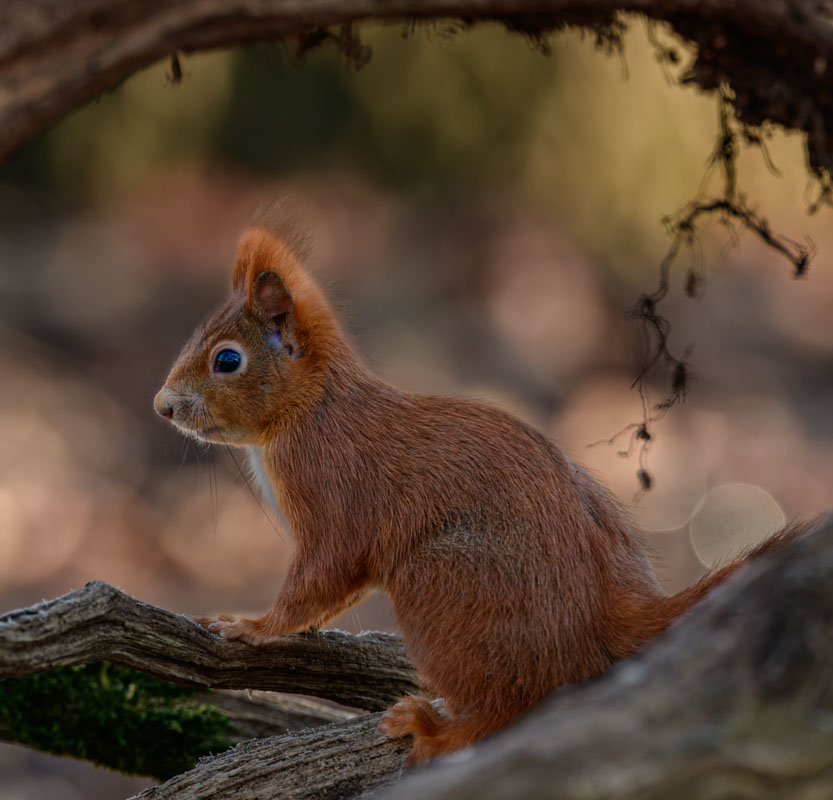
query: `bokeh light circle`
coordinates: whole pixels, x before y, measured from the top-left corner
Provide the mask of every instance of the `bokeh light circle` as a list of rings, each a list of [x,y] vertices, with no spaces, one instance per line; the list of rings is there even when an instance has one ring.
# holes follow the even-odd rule
[[[719,486],[706,493],[699,507],[690,522],[690,537],[696,555],[705,566],[712,568],[721,566],[768,537],[784,525],[785,515],[777,501],[765,490],[758,486],[742,483],[732,483]]]

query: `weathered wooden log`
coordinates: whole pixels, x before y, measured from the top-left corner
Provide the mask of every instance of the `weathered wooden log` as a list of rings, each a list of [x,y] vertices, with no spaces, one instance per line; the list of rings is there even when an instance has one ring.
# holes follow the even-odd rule
[[[201,628],[191,619],[136,600],[106,583],[94,581],[78,591],[0,616],[0,679],[57,668],[106,660],[188,686],[235,689],[250,688],[313,695],[355,707],[371,710],[382,709],[404,694],[419,692],[418,678],[398,636],[375,632],[353,635],[335,630],[288,636],[266,646],[255,647],[226,640]]]
[[[390,739],[376,731],[380,714],[369,714],[341,723],[283,736],[246,742],[212,759],[206,759],[194,769],[136,796],[133,800],[198,800],[209,797],[215,800],[309,800],[324,798],[367,798],[397,778],[409,747],[408,741]]]
[[[251,739],[281,735],[337,722],[344,722],[357,716],[363,712],[346,709],[309,698],[270,692],[234,690],[213,690],[195,695],[194,701],[212,706],[220,711],[231,722],[230,737],[235,744]]]

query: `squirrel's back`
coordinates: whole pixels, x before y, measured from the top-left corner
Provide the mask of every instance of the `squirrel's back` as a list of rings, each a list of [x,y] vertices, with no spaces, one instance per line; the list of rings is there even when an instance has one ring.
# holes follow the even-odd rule
[[[605,633],[609,609],[624,595],[633,603],[651,601],[662,593],[626,519],[603,489],[541,433],[499,409],[456,398],[424,396],[397,391],[352,364],[327,389],[319,411],[275,448],[276,470],[285,492],[307,510],[314,506],[316,530],[329,523],[358,542],[368,530],[377,532],[367,543],[368,579],[389,591],[405,635],[420,660],[422,647],[407,620],[459,615],[454,634],[464,647],[475,648],[486,619],[503,621],[508,627],[491,645],[493,657],[502,650],[515,659],[512,625],[520,636],[533,619],[539,645],[523,648],[536,660],[549,662],[548,673],[560,675],[559,683],[585,679],[604,670],[617,657],[615,641]],[[438,652],[449,654],[449,641]],[[551,641],[543,653],[540,642]]]

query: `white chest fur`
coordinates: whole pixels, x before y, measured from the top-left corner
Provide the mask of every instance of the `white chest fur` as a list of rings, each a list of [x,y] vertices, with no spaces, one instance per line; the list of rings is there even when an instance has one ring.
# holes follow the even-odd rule
[[[280,513],[275,492],[265,468],[262,447],[250,446],[246,448],[247,454],[250,477],[262,497],[276,512]]]

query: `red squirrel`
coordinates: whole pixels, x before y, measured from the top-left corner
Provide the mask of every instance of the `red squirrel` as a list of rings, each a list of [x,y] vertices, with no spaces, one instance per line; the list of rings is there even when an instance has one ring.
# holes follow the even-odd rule
[[[462,399],[418,395],[398,390],[373,375],[357,357],[324,295],[302,265],[302,254],[294,238],[260,223],[244,231],[235,256],[231,298],[192,335],[154,401],[155,410],[183,432],[204,441],[246,448],[260,488],[280,509],[292,534],[294,550],[286,579],[272,608],[255,620],[221,615],[205,624],[226,638],[256,644],[319,626],[357,602],[371,588],[388,592],[406,644],[427,687],[445,702],[441,711],[424,698],[404,697],[383,715],[381,728],[392,736],[413,735],[412,763],[457,749],[503,727],[558,686],[590,680],[641,648],[746,559],[740,558],[672,597],[663,594],[630,524],[606,491],[541,433],[501,410]],[[803,533],[807,526],[796,523],[770,538],[746,557],[772,552]]]

